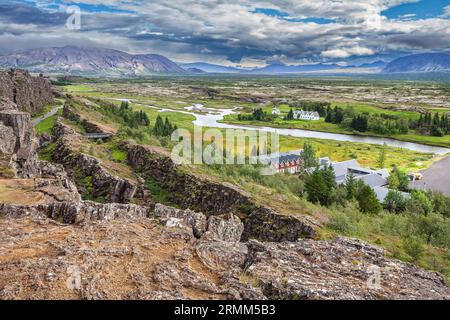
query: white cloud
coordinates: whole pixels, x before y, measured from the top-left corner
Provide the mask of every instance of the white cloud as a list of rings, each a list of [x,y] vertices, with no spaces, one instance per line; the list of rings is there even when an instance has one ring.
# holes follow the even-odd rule
[[[326,58],[339,58],[344,59],[353,56],[367,56],[375,54],[375,51],[371,49],[357,46],[358,47],[349,48],[345,48],[333,49],[327,50],[321,53],[321,57],[322,56]]]

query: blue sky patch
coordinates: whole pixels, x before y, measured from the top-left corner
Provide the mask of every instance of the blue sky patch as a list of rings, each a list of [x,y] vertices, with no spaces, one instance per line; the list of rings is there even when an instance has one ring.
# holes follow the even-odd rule
[[[417,19],[426,19],[438,17],[443,15],[444,7],[450,5],[450,0],[422,0],[417,2],[403,4],[389,9],[382,12],[382,16],[383,15],[390,19],[400,19],[403,17],[408,15],[408,18]]]

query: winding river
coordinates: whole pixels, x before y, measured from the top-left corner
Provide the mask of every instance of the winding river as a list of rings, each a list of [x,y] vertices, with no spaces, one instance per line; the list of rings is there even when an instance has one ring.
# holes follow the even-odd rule
[[[383,145],[385,144],[392,147],[407,149],[418,152],[431,153],[438,155],[445,155],[450,153],[450,148],[426,145],[417,143],[407,142],[389,138],[364,136],[360,136],[348,134],[343,134],[322,132],[297,129],[279,128],[229,124],[218,122],[223,120],[225,116],[236,112],[232,109],[217,109],[205,108],[201,105],[186,107],[185,110],[167,109],[163,109],[153,106],[140,104],[150,108],[157,109],[161,112],[177,112],[191,115],[196,118],[193,122],[194,125],[206,127],[226,129],[238,129],[249,130],[253,129],[268,132],[274,132],[282,136],[289,136],[303,138],[311,138],[324,139],[349,142]],[[201,112],[196,113],[195,111]]]

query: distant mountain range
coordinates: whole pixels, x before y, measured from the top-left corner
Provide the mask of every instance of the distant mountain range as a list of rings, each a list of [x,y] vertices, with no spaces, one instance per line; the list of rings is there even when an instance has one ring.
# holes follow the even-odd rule
[[[240,73],[245,71],[245,69],[242,69],[238,68],[219,65],[200,62],[196,62],[198,63],[181,63],[180,66],[187,70],[196,70],[201,71],[205,73]]]
[[[388,73],[418,73],[441,72],[450,72],[450,55],[442,53],[426,53],[424,54],[418,54],[406,56],[395,60],[390,63],[384,68],[383,72]]]
[[[382,61],[378,61],[373,63],[361,65],[342,66],[335,64],[326,64],[320,63],[316,64],[294,65],[289,65],[278,63],[259,68],[247,69],[199,62],[195,63],[180,64],[180,66],[187,70],[194,69],[202,71],[206,73],[212,73],[251,74],[289,74],[304,73],[337,72],[341,71],[345,73],[351,70],[359,71],[363,73],[366,72],[380,72],[386,65],[386,63]]]
[[[383,73],[387,74],[398,73],[415,73],[450,72],[450,55],[443,53],[432,53],[411,55],[397,59],[389,63],[378,61],[357,65],[342,66],[337,64],[323,63],[296,65],[290,65],[279,63],[268,65],[264,67],[251,69],[226,66],[201,62],[193,63],[176,63],[163,56],[154,54],[141,54],[135,55],[116,50],[87,47],[66,46],[36,49],[13,53],[0,55],[0,68],[19,68],[26,69],[32,72],[40,72],[48,74],[64,74],[90,76],[146,76],[154,74],[202,74],[206,73],[219,74],[302,74],[306,73],[319,74],[346,74]]]
[[[67,46],[65,47],[57,47],[34,49],[16,53],[0,55],[0,67],[7,68],[22,68],[34,72],[81,75],[133,76],[148,75],[158,73],[187,73],[185,70],[172,61],[161,55],[149,54],[132,55],[121,51],[99,48]]]

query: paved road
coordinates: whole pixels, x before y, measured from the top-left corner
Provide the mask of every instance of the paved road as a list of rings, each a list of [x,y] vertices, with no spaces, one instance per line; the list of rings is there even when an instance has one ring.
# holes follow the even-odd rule
[[[47,113],[42,116],[39,117],[32,120],[33,127],[37,125],[46,119],[54,115],[61,109],[63,109],[64,106],[62,105],[57,107],[56,107],[52,109]]]
[[[412,182],[411,187],[415,189],[430,190],[439,191],[445,194],[450,195],[450,156],[447,157],[436,163],[428,169],[422,172],[423,176],[423,180]]]

